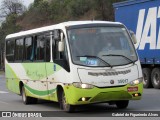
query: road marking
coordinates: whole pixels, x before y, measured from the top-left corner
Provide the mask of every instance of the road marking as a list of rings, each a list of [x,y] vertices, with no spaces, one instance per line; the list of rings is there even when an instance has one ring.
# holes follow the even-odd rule
[[[0,94],[8,93],[9,92],[1,91],[0,90]]]
[[[0,102],[0,103],[7,104],[9,103],[1,101]]]

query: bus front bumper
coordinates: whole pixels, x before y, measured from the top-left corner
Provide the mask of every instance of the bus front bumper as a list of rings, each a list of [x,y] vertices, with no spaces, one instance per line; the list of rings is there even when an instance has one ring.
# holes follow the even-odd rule
[[[95,87],[91,89],[85,89],[77,88],[72,85],[65,85],[64,89],[67,100],[67,103],[73,105],[92,104],[90,103],[107,102],[113,101],[126,100],[140,100],[142,96],[143,88],[143,83],[141,83],[135,86],[131,86],[128,84],[125,86],[121,87],[103,88],[99,88]]]

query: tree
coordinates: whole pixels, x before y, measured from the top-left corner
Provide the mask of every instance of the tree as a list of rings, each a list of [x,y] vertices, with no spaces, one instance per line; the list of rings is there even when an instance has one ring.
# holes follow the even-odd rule
[[[34,0],[34,2],[33,6],[36,7],[44,1],[42,0]]]
[[[73,16],[78,17],[83,15],[91,9],[92,5],[91,2],[92,4],[92,0],[75,0],[77,1],[73,0],[69,3],[69,5],[68,6],[70,14]]]
[[[114,20],[114,10],[112,4],[116,2],[121,2],[126,0],[94,0],[95,4],[94,2],[95,6],[95,10],[97,11],[98,19],[112,21]]]
[[[21,0],[3,0],[2,3],[1,10],[0,8],[1,13],[0,14],[0,18],[4,18],[2,19],[6,18],[5,19],[1,24],[0,29],[0,45],[1,43],[0,49],[1,51],[4,50],[4,44],[6,35],[16,32],[20,31],[21,29],[21,27],[17,25],[17,18],[24,13],[25,9],[26,10],[24,5],[19,1]]]
[[[3,0],[2,3],[1,10],[0,8],[1,12],[1,16],[0,17],[6,17],[10,15],[11,14],[21,15],[26,11],[26,7],[22,4],[20,0]]]

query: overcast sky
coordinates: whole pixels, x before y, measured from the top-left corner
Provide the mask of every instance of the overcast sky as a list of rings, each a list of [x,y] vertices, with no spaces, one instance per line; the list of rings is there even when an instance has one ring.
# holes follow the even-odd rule
[[[34,0],[22,0],[22,2],[24,5],[28,7],[29,5],[29,4],[33,3]]]

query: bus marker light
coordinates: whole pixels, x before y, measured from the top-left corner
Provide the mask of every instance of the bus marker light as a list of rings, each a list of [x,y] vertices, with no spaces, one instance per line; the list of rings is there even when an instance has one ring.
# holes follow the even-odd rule
[[[135,97],[139,96],[136,92]]]
[[[139,93],[133,93],[132,96],[135,97],[141,96],[141,94]]]
[[[78,100],[79,101],[87,101],[92,97],[83,97]]]

